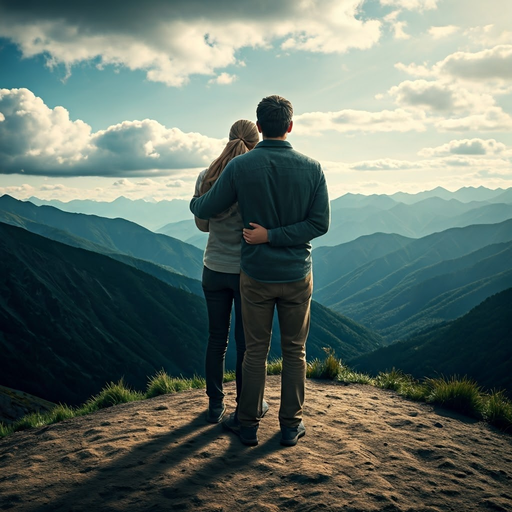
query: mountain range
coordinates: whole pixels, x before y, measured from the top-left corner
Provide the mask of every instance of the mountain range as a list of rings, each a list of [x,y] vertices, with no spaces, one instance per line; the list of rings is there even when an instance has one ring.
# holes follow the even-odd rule
[[[55,238],[66,243],[110,254],[120,254],[154,263],[174,272],[199,280],[202,273],[202,251],[195,247],[164,235],[155,233],[132,222],[122,219],[109,219],[97,216],[64,212],[55,207],[34,205],[30,202],[19,201],[5,194],[0,199],[0,221],[19,226],[51,238]],[[84,246],[84,240],[89,244],[95,244]],[[66,231],[65,235],[57,231]]]
[[[160,228],[176,237],[156,233],[128,220],[101,217],[95,214],[70,213],[51,206],[39,206],[4,196],[0,197],[0,256],[3,263],[0,273],[0,346],[3,356],[0,363],[0,384],[34,394],[52,402],[80,403],[109,382],[123,377],[132,386],[143,390],[147,377],[162,368],[172,375],[202,373],[204,352],[207,339],[207,317],[201,286],[202,250],[178,238],[199,242],[207,236],[199,232],[190,218]],[[504,291],[512,287],[512,190],[463,189],[453,193],[440,189],[415,195],[405,194],[363,196],[351,193],[331,201],[334,237],[348,240],[331,246],[317,245],[313,252],[315,288],[307,359],[324,358],[324,348],[332,348],[338,356],[370,371],[397,366],[422,378],[421,372],[458,372],[469,357],[457,340],[457,333],[467,334],[470,324],[480,340],[497,333],[510,340],[506,319],[509,296]],[[491,354],[498,353],[503,361],[509,361],[509,351],[497,338],[488,356],[475,337],[469,346],[483,369],[498,364]],[[491,371],[481,373],[482,384],[489,387],[493,382],[509,389],[500,364],[494,382]],[[279,328],[276,321],[269,358],[280,357]],[[229,344],[226,367],[234,368],[234,343]],[[451,354],[444,366],[439,363],[443,354]],[[370,233],[350,238],[368,229]],[[125,199],[125,205],[139,206]],[[390,352],[380,348],[389,344]]]
[[[312,241],[314,247],[335,246],[361,237],[379,232],[391,234],[398,234],[406,237],[419,238],[454,227],[463,227],[475,224],[488,224],[500,222],[512,218],[512,188],[491,190],[483,187],[476,188],[466,187],[452,193],[438,186],[436,189],[416,194],[398,193],[387,195],[382,194],[366,195],[348,193],[331,201],[331,227],[326,234]],[[207,235],[198,231],[190,215],[187,220],[171,221],[155,231],[174,237],[203,249],[206,245]]]
[[[407,239],[393,235],[378,234],[366,237],[332,248],[318,248],[313,254],[315,279],[321,283],[329,283],[316,288],[314,298],[321,303],[380,333],[389,342],[406,337],[418,330],[439,322],[453,319],[465,313],[491,295],[512,285],[512,219],[501,223],[488,225],[475,225],[464,228],[454,228],[419,239]],[[320,257],[315,259],[317,250]]]
[[[134,200],[121,196],[113,201],[108,202],[89,200],[73,200],[68,202],[64,202],[57,200],[43,200],[36,197],[31,197],[27,200],[38,206],[44,205],[55,207],[63,211],[74,213],[92,214],[103,217],[110,218],[122,218],[134,222],[151,230],[155,230],[170,222],[176,222],[191,218],[191,213],[189,207],[189,201],[179,199],[156,201],[147,201],[142,199]]]
[[[361,371],[373,373],[397,368],[418,378],[455,375],[468,377],[475,380],[482,386],[488,389],[504,389],[512,398],[512,287],[488,298],[462,317],[427,330],[405,341],[399,342],[351,360],[349,364]]]

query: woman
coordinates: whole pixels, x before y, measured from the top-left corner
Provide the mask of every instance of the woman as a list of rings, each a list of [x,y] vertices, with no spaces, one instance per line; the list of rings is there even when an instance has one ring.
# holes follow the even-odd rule
[[[242,321],[239,284],[240,278],[240,254],[242,238],[243,223],[237,203],[221,214],[207,220],[195,218],[196,224],[201,231],[210,232],[204,255],[204,264],[202,284],[207,305],[209,325],[209,335],[205,361],[206,392],[209,398],[209,406],[206,420],[215,424],[221,421],[225,413],[223,385],[225,353],[227,349],[232,307],[234,302],[235,310],[236,373],[237,403],[241,390],[242,363],[245,350],[245,341]],[[219,157],[211,163],[209,167],[199,174],[195,190],[195,198],[209,191],[219,177],[230,160],[253,149],[260,140],[256,125],[251,121],[239,120],[230,128],[229,141]]]

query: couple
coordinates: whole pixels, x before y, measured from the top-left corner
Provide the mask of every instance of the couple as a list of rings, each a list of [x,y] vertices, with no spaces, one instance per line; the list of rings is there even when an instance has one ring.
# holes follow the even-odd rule
[[[235,336],[237,352],[236,377],[237,409],[223,421],[224,427],[238,435],[243,443],[250,446],[258,445],[257,433],[259,422],[268,409],[264,396],[267,358],[270,346],[274,310],[276,306],[280,325],[283,362],[279,418],[281,429],[281,445],[292,446],[306,433],[302,419],[306,372],[305,345],[309,330],[312,287],[311,240],[325,233],[329,226],[329,201],[324,175],[318,162],[295,151],[286,139],[293,127],[291,102],[275,95],[264,98],[257,107],[257,124],[243,120],[232,125],[227,146],[222,153],[198,178],[195,194],[190,206],[200,230],[210,232],[204,257],[203,286],[209,316],[209,337],[206,356],[206,391],[209,398],[208,421],[215,423],[223,419],[225,412],[223,385],[224,362],[233,300],[235,307]],[[259,142],[259,131],[264,139]]]

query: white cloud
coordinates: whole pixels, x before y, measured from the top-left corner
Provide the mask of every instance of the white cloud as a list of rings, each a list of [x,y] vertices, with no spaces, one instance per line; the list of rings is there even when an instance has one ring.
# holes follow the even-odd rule
[[[426,10],[437,9],[437,0],[380,0],[381,5],[385,6],[389,6],[396,7],[409,10],[419,10],[421,11]]]
[[[360,0],[281,1],[277,3],[270,0],[250,3],[242,3],[231,0],[221,2],[180,0],[149,0],[143,3],[127,2],[120,12],[116,4],[92,1],[85,7],[73,2],[55,4],[35,3],[28,8],[18,2],[0,8],[0,36],[9,39],[19,47],[24,57],[46,55],[49,66],[64,64],[70,72],[73,65],[85,61],[96,61],[99,69],[109,65],[145,71],[148,80],[162,82],[170,86],[180,86],[186,83],[192,74],[213,75],[218,70],[237,64],[237,52],[242,48],[269,47],[276,42],[288,50],[328,53],[340,53],[352,48],[364,49],[372,47],[379,40],[381,25],[378,20],[362,20],[359,16]]]
[[[467,131],[512,131],[512,117],[500,107],[493,107],[482,113],[466,116],[467,117],[440,120],[436,123],[437,128],[443,131],[458,131],[462,132]]]
[[[496,24],[489,24],[484,26],[472,27],[464,31],[464,34],[477,44],[484,47],[493,47],[497,45],[512,44],[512,31],[504,29]]]
[[[421,162],[412,162],[387,158],[368,161],[359,162],[350,166],[351,169],[361,171],[390,171],[418,169],[425,169],[425,164]]]
[[[498,142],[494,139],[488,139],[472,138],[474,139],[453,140],[443,145],[432,148],[423,148],[418,154],[425,157],[437,156],[458,155],[492,155],[502,153],[506,151],[506,145],[502,143]]]
[[[452,54],[430,67],[425,63],[418,65],[414,63],[407,65],[398,62],[395,67],[413,76],[423,77],[432,76],[450,78],[475,82],[504,81],[509,83],[512,79],[512,45],[499,45],[492,48],[477,52],[467,52],[459,51]]]
[[[453,155],[431,159],[427,159],[414,161],[385,158],[381,159],[357,162],[350,165],[350,169],[354,171],[383,172],[394,173],[398,172],[417,171],[428,173],[432,171],[441,172],[451,172],[455,171],[460,172],[461,167],[473,170],[491,169],[512,174],[512,166],[510,160],[505,158],[484,158],[479,156],[459,154],[461,155]]]
[[[50,109],[42,100],[27,89],[0,89],[0,111],[5,119],[0,124],[0,173],[22,173],[40,175],[116,176],[120,175],[147,176],[171,174],[171,170],[200,167],[208,164],[222,151],[225,141],[211,138],[197,133],[185,133],[177,128],[167,128],[154,120],[126,121],[92,134],[90,125],[79,120],[71,121],[67,110],[60,106]]]
[[[326,131],[332,131],[344,133],[351,132],[364,132],[368,133],[383,132],[390,132],[425,131],[424,116],[422,113],[412,113],[401,109],[397,109],[393,111],[387,110],[376,112],[372,112],[348,109],[336,112],[315,112],[302,114],[295,117],[294,122],[294,131],[299,134],[318,135]]]
[[[182,180],[172,180],[174,181],[169,181],[166,185],[166,187],[171,188],[181,188],[185,186],[185,182]]]
[[[478,112],[483,111],[494,106],[494,99],[490,95],[479,92],[473,92],[459,85],[446,83],[439,81],[414,80],[416,81],[405,81],[393,87],[389,90],[389,94],[395,98],[396,103],[402,106],[426,108],[436,111],[443,111],[447,112],[452,111],[469,110]]]
[[[23,184],[18,186],[14,186],[0,187],[0,196],[7,194],[16,197],[29,197],[33,195],[36,190],[36,188],[28,184]]]
[[[407,22],[403,21],[397,21],[393,26],[394,30],[394,34],[395,38],[401,40],[405,40],[410,39],[411,36],[405,32],[405,28],[407,27]]]
[[[209,84],[214,84],[225,85],[230,84],[237,80],[239,78],[235,75],[231,75],[225,72],[223,72],[218,76],[208,81]]]
[[[412,63],[407,65],[400,62],[395,64],[395,68],[412,76],[418,77],[422,77],[426,78],[435,76],[435,74],[431,68],[426,64],[428,63],[418,64]]]
[[[489,79],[512,80],[512,45],[500,45],[490,49],[475,53],[463,52],[457,52],[449,56],[442,61],[436,64],[440,74],[447,74],[454,77],[462,79],[481,81],[488,81]]]
[[[459,30],[459,27],[452,25],[448,25],[446,26],[433,26],[429,28],[429,33],[433,39],[441,39],[449,36],[455,33]]]

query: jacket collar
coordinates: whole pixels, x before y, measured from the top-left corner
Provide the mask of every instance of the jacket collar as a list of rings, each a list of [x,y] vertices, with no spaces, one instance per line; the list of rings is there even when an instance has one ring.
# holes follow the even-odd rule
[[[258,143],[255,147],[255,149],[258,148],[270,147],[279,148],[292,149],[292,146],[288,141],[284,140],[271,140],[265,139]]]

